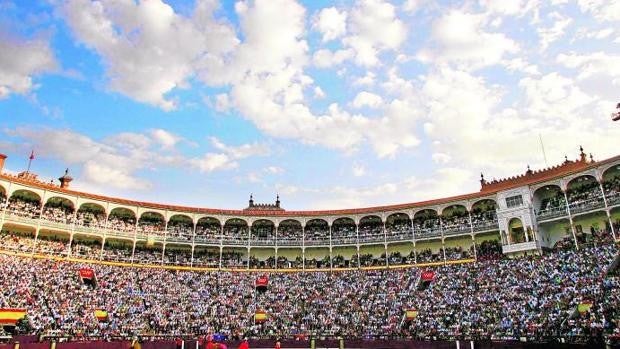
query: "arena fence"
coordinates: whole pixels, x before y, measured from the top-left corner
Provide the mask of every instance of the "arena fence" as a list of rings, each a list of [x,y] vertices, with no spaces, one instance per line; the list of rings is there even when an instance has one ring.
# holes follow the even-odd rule
[[[433,341],[407,340],[339,340],[281,341],[281,348],[286,349],[308,348],[313,349],[531,349],[543,347],[547,349],[592,348],[613,348],[618,346],[600,342],[580,343],[566,343],[565,339],[560,338],[547,342],[508,341]],[[144,341],[138,342],[125,340],[117,341],[99,341],[65,342],[48,341],[40,342],[25,340],[20,342],[0,344],[0,349],[203,349],[196,340],[185,340],[180,343],[174,340],[166,340]],[[253,340],[248,343],[252,349],[268,349],[274,347],[274,340]],[[231,341],[225,343],[228,348],[233,349],[237,348],[240,342]]]

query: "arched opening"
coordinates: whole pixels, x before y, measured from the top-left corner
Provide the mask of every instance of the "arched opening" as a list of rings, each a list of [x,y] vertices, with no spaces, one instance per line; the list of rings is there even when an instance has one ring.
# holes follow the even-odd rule
[[[73,257],[87,259],[99,260],[102,256],[102,239],[103,238],[89,235],[75,234],[74,235],[71,246],[71,254]]]
[[[302,250],[298,248],[279,248],[278,250],[277,269],[300,269],[303,267],[302,256]],[[301,246],[301,236],[297,242]]]
[[[427,237],[440,236],[441,232],[440,221],[438,216],[437,211],[430,209],[425,209],[415,213],[413,220],[414,231],[416,238],[422,238]]]
[[[65,198],[59,197],[53,197],[48,200],[44,206],[43,211],[43,218],[48,221],[66,224],[70,224],[72,220],[75,211],[74,204],[69,200]]]
[[[67,232],[53,231],[55,230],[40,229],[35,248],[36,253],[51,255],[67,255],[69,248],[68,243],[71,235]]]
[[[222,267],[226,268],[245,269],[247,268],[248,252],[246,248],[224,248],[222,252]]]
[[[121,207],[117,207],[112,210],[109,215],[107,229],[112,230],[124,232],[135,232],[136,217],[135,213],[131,210],[126,208]]]
[[[442,244],[440,240],[431,240],[429,241],[425,241],[417,242],[415,247],[417,262],[418,264],[423,263],[435,263],[444,261]]]
[[[288,219],[281,222],[278,227],[277,238],[278,246],[301,246],[303,237],[302,225],[298,220]]]
[[[395,213],[388,216],[386,220],[386,237],[387,241],[397,241],[410,240],[412,239],[411,220],[407,214],[403,213]]]
[[[521,243],[526,241],[526,233],[525,228],[520,218],[512,218],[509,222],[508,227],[509,235],[511,243],[515,244],[516,243]]]
[[[172,244],[166,244],[164,255],[164,264],[168,265],[183,266],[191,266],[191,245],[185,244]]]
[[[374,245],[364,245],[360,247],[359,265],[362,267],[381,266],[385,266],[387,257],[385,251],[385,246],[382,244],[376,244]]]
[[[133,241],[128,239],[124,239],[106,238],[103,250],[103,260],[110,261],[123,262],[127,263],[131,262],[131,258],[133,249]]]
[[[148,211],[143,213],[142,214],[139,219],[137,232],[146,235],[150,235],[165,236],[165,220],[164,216],[160,213]]]
[[[571,213],[572,215],[597,209],[604,207],[604,202],[599,184],[595,177],[588,175],[573,178],[567,185],[567,196]]]
[[[357,255],[357,248],[353,246],[340,246],[342,247],[337,247],[332,250],[332,268],[358,268]]]
[[[375,215],[370,216],[366,216],[361,219],[359,223],[359,243],[372,242],[383,242],[385,238],[383,227],[383,223],[380,217]]]
[[[564,194],[559,186],[555,185],[547,185],[536,190],[533,194],[533,204],[535,208],[535,211],[539,220],[547,220],[567,215],[566,206],[566,202]]]
[[[410,265],[415,263],[414,251],[414,247],[412,242],[396,242],[394,243],[388,244],[388,252],[389,264],[390,266],[405,265]]]
[[[253,222],[251,228],[251,245],[275,245],[275,225],[272,221],[264,219],[260,219]],[[275,267],[275,260],[274,265]]]
[[[170,217],[167,227],[167,240],[187,242],[191,242],[193,236],[194,226],[192,218],[186,215],[178,214]]]
[[[251,248],[249,256],[249,265],[250,269],[274,269],[276,265],[275,248]]]
[[[474,259],[474,252],[473,250],[474,242],[470,236],[453,236],[444,240],[444,245],[446,257],[446,261],[456,261],[466,259]]]
[[[497,210],[497,204],[494,200],[488,199],[484,199],[479,201],[478,201],[472,205],[471,214],[472,224],[474,231],[487,231],[489,230],[498,229]]]
[[[9,199],[7,209],[7,213],[22,217],[33,218],[38,218],[40,213],[41,207],[41,197],[37,194],[31,191],[27,190],[18,190],[13,193]]]
[[[443,231],[444,235],[449,235],[466,233],[470,233],[471,229],[469,221],[469,214],[465,206],[461,205],[452,205],[445,208],[442,213],[442,223]]]
[[[163,243],[150,240],[141,240],[136,242],[136,244],[133,262],[135,263],[142,264],[158,265],[162,263],[163,257]]]
[[[305,246],[320,245],[329,245],[329,226],[327,221],[320,219],[313,219],[306,222],[305,231]]]
[[[248,239],[248,225],[246,221],[241,219],[236,218],[232,218],[227,220],[224,225],[224,244],[237,245],[247,245]]]
[[[91,203],[83,203],[79,208],[76,214],[76,225],[80,226],[98,228],[104,228],[106,224],[106,215],[105,208],[99,204]]]
[[[305,259],[304,263],[306,269],[330,269],[330,253],[329,248],[321,247],[323,248],[307,248],[305,252]],[[326,223],[328,222],[322,221]]]
[[[7,200],[6,191],[4,187],[2,186],[0,186],[0,207],[4,207],[5,204]]]
[[[215,218],[211,217],[201,217],[197,222],[196,226],[196,230],[195,243],[219,243],[221,238],[221,224],[219,220]],[[218,256],[219,259],[219,253]]]
[[[33,253],[36,227],[18,226],[11,224],[5,224],[0,232],[0,246],[3,250],[7,250],[26,253]]]
[[[193,266],[202,267],[215,268],[219,268],[219,261],[220,255],[219,248],[208,246],[199,246],[201,245],[195,247],[194,252],[193,262]]]
[[[342,217],[335,220],[332,225],[332,244],[352,244],[356,243],[357,239],[356,225],[354,220],[350,218],[346,217]]]
[[[606,198],[608,202],[608,205],[615,205],[620,204],[620,165],[616,165],[607,169],[603,174],[603,186],[605,193]]]

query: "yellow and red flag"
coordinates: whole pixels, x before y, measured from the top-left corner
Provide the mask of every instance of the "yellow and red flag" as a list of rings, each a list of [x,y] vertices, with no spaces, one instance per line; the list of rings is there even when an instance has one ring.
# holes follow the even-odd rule
[[[26,309],[1,308],[0,309],[0,325],[4,325],[15,326],[17,322],[25,316],[27,312]]]

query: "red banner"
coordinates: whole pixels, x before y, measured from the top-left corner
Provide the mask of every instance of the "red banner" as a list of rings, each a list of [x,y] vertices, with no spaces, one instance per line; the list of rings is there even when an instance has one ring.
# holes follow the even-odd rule
[[[267,287],[268,285],[268,278],[266,275],[262,275],[256,279],[256,287]]]
[[[423,271],[421,275],[421,280],[424,281],[431,281],[434,279],[435,273],[434,271]]]
[[[95,274],[94,275],[94,271],[90,268],[83,267],[85,268],[79,268],[79,276],[83,279],[93,279]]]

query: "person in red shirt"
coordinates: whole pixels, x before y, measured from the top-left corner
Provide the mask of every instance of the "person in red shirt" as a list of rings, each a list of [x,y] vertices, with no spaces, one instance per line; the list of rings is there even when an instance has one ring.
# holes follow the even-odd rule
[[[249,346],[249,344],[247,338],[244,338],[244,339],[239,345],[238,349],[250,349]]]
[[[206,347],[206,349],[216,349],[215,343],[213,342],[212,337],[208,337],[208,341]]]
[[[278,339],[275,344],[275,349],[281,349],[281,344],[279,339]]]

